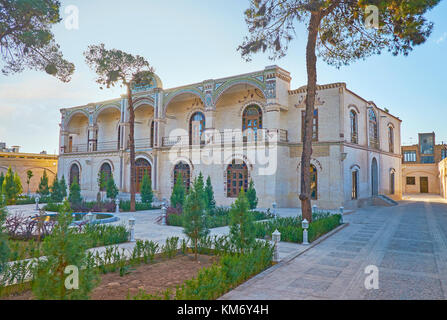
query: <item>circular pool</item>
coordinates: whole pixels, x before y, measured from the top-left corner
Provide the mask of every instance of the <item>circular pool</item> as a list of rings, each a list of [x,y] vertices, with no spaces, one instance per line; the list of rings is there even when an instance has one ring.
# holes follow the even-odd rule
[[[92,213],[93,217],[92,224],[103,224],[115,222],[119,220],[120,219],[113,214],[111,213]],[[73,213],[72,215],[74,219],[73,220],[73,224],[79,225],[80,224],[87,221],[86,215],[89,213]],[[44,215],[49,218],[48,219],[48,220],[53,221],[57,220],[57,213],[49,213]]]

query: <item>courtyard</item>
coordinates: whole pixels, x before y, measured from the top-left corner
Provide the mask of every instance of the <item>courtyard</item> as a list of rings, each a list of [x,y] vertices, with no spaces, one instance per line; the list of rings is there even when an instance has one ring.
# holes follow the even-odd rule
[[[330,233],[320,241],[309,245],[280,242],[279,251],[281,262],[266,270],[224,295],[221,299],[239,300],[288,299],[362,299],[370,300],[381,299],[447,299],[447,202],[439,196],[433,195],[419,196],[405,196],[398,206],[388,207],[370,207],[346,212],[343,219],[346,224]],[[154,241],[162,245],[168,237],[186,238],[181,227],[165,226],[159,222],[161,210],[151,210],[132,213],[124,212],[117,214],[120,220],[113,225],[127,224],[130,217],[136,218],[135,239]],[[366,274],[365,268],[372,265],[379,269],[379,289],[366,290],[365,285]],[[10,213],[35,214],[35,205],[9,206]],[[211,236],[219,236],[228,235],[230,227],[211,228]],[[297,209],[277,209],[280,217],[292,216],[297,213]],[[131,251],[135,244],[130,242],[117,245]],[[91,250],[104,251],[104,246]]]
[[[349,226],[301,255],[267,270],[225,295],[222,299],[368,299],[447,299],[447,202],[440,197],[435,195],[409,196],[396,207],[373,207],[357,210],[354,214],[344,216],[344,222],[349,222]],[[366,277],[365,268],[371,265],[377,266],[379,271],[379,290],[366,290],[364,284]]]

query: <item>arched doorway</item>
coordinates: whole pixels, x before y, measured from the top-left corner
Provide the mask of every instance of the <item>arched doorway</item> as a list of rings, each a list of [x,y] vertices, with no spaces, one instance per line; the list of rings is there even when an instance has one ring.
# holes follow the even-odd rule
[[[372,192],[372,196],[377,196],[379,191],[378,184],[378,166],[376,158],[373,158],[371,166],[371,176]]]
[[[189,164],[185,162],[181,161],[182,162],[177,163],[174,168],[174,185],[176,184],[179,173],[183,183],[183,184],[186,190],[189,190],[190,186],[190,182],[191,172]]]
[[[190,144],[193,145],[197,145],[201,143],[201,137],[203,132],[205,128],[205,117],[203,113],[201,112],[197,112],[192,115],[190,119],[189,128]]]
[[[238,196],[242,187],[246,193],[248,187],[248,170],[247,166],[245,162],[240,163],[235,160],[233,160],[231,164],[228,165],[227,170],[227,197],[234,198]]]
[[[109,163],[103,163],[100,169],[100,176],[103,177],[104,181],[104,184],[100,187],[100,191],[106,191],[107,182],[111,176],[112,175],[112,171],[111,167]]]
[[[76,164],[72,164],[72,165],[70,168],[69,180],[70,186],[72,185],[75,180],[79,185],[81,184],[80,177],[80,170],[78,165]]]
[[[136,160],[135,167],[135,180],[134,182],[135,186],[135,190],[138,194],[140,192],[141,184],[143,180],[144,175],[147,173],[150,179],[151,177],[151,164],[147,160],[143,158],[140,158]]]

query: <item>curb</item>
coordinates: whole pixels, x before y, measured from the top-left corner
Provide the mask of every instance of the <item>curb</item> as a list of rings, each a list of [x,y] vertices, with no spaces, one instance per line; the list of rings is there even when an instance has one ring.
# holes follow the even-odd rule
[[[296,258],[308,251],[336,233],[349,226],[349,223],[344,223],[333,230],[324,235],[313,242],[305,249],[297,253],[294,253],[286,257],[278,263],[251,278],[239,286],[235,288],[217,300],[221,300],[225,295],[238,288],[243,288],[250,285],[260,279],[271,273],[277,269],[289,263]]]

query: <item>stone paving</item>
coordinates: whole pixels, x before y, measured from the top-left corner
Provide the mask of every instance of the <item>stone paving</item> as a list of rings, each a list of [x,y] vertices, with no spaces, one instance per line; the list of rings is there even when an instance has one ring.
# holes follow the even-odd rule
[[[344,220],[351,225],[296,258],[278,265],[262,273],[225,295],[222,299],[377,299],[447,299],[447,203],[438,196],[428,196],[407,198],[396,207],[370,207],[345,216]],[[378,266],[379,273],[379,289],[367,290],[364,285],[366,277],[365,268],[370,265]]]

